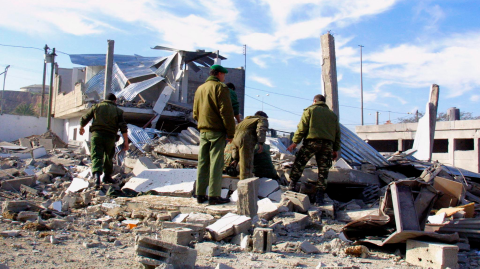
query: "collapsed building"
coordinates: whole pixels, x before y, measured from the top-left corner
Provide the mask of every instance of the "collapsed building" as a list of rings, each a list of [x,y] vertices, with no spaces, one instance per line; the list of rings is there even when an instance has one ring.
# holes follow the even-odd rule
[[[114,174],[115,184],[105,184],[102,190],[93,190],[88,143],[77,135],[78,119],[93,101],[100,99],[101,91],[101,68],[93,69],[105,60],[105,56],[72,56],[72,61],[85,64],[86,70],[71,71],[90,74],[87,83],[78,83],[67,93],[57,92],[54,117],[65,117],[69,144],[64,144],[61,138],[52,133],[24,138],[13,143],[1,142],[0,198],[3,202],[1,222],[7,227],[0,234],[10,241],[20,236],[37,239],[45,238],[45,244],[68,244],[72,242],[63,233],[77,233],[80,225],[91,231],[79,237],[83,248],[121,247],[120,239],[131,243],[128,249],[145,268],[190,268],[215,265],[219,268],[268,267],[336,267],[357,268],[367,263],[369,267],[416,266],[436,268],[475,268],[478,264],[478,213],[480,202],[480,174],[431,161],[435,127],[431,120],[436,114],[439,86],[432,86],[427,115],[420,121],[413,148],[386,158],[342,124],[341,155],[329,172],[326,204],[321,206],[311,205],[307,195],[285,190],[294,158],[279,138],[267,138],[279,179],[253,178],[242,180],[224,174],[222,184],[222,196],[231,198],[231,204],[210,206],[196,203],[192,196],[196,174],[199,134],[189,116],[189,98],[182,81],[162,70],[168,69],[168,57],[162,60],[133,56],[117,59],[111,87],[119,97],[129,123],[129,136],[132,146],[128,152],[118,154]],[[128,73],[125,68],[120,72],[119,66],[128,63],[137,66],[139,62],[155,69],[168,78],[151,74],[120,84],[117,75]],[[300,181],[318,177],[314,158],[308,164]],[[163,130],[161,122],[174,121],[186,123],[181,127]],[[398,250],[385,256],[381,253],[389,252],[387,246],[399,246]],[[60,103],[77,96],[68,109]],[[177,51],[170,60],[171,65],[181,58]],[[327,90],[327,96],[335,108],[335,100]],[[60,77],[56,84],[60,90],[63,81]],[[159,82],[150,85],[151,78]],[[83,141],[75,144],[71,140]]]

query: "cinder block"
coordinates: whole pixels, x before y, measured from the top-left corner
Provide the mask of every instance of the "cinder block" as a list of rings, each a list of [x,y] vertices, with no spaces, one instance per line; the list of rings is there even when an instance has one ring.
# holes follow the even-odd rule
[[[2,212],[10,211],[16,213],[18,213],[22,211],[39,211],[43,209],[34,204],[27,201],[5,201],[2,208]]]
[[[256,252],[260,253],[271,252],[272,250],[272,246],[274,239],[274,234],[273,229],[269,228],[257,228],[254,230],[253,239],[253,251]]]
[[[187,228],[192,230],[193,234],[194,237],[196,241],[202,241],[205,233],[205,226],[199,224],[179,223],[172,222],[168,221],[162,221],[164,222],[160,222],[161,229],[174,228]]]
[[[238,182],[237,193],[238,191],[237,212],[240,215],[245,215],[251,217],[257,216],[258,205],[257,207],[258,189],[258,178],[250,178],[248,179],[241,180]]]
[[[186,246],[188,246],[193,239],[194,241],[194,234],[192,229],[186,228],[172,228],[168,229],[165,229],[161,230],[161,236],[162,240],[169,243],[181,245]]]
[[[450,268],[454,269],[458,268],[458,246],[440,243],[435,243],[413,240],[407,240],[406,261],[414,265],[421,266],[425,268],[442,269],[446,268]]]
[[[197,251],[184,246],[177,245],[146,237],[137,237],[136,242],[135,251],[137,255],[137,260],[143,264],[147,268],[155,267],[165,263],[172,264],[174,268],[180,268],[193,269],[196,263]]]
[[[304,213],[307,212],[311,205],[308,196],[305,194],[289,191],[286,192],[282,194],[282,198],[286,198],[290,200],[293,204],[293,208],[295,212],[296,211],[300,213]]]

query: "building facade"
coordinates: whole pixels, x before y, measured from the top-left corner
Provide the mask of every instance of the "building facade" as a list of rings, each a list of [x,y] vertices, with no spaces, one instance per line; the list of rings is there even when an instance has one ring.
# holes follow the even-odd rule
[[[479,164],[480,154],[479,146],[480,140],[480,120],[458,120],[454,121],[437,121],[436,123],[434,144],[432,157],[432,161],[438,160],[441,163],[452,166],[459,167],[474,172],[480,173],[480,162]],[[372,125],[360,126],[356,126],[356,134],[379,152],[386,154],[391,154],[397,151],[405,151],[412,148],[417,128],[417,123],[402,123],[400,124]]]

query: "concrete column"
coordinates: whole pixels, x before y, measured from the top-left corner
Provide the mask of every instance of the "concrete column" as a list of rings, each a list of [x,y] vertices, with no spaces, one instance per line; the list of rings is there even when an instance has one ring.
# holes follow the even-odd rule
[[[114,52],[114,40],[107,40],[108,44],[108,46],[106,58],[106,64],[105,77],[104,90],[103,99],[105,100],[108,93],[111,93],[112,73],[113,68]]]
[[[447,110],[448,119],[449,121],[453,121],[460,120],[460,110],[455,107],[452,107]]]
[[[403,139],[399,138],[401,139],[398,139],[398,151],[402,151],[402,152],[406,150],[404,149],[403,144]]]
[[[429,108],[430,116],[429,121],[430,129],[429,127],[430,133],[430,154],[428,160],[429,161],[431,161],[432,154],[433,150],[433,146],[435,133],[436,121],[438,105],[439,95],[439,85],[435,84],[432,84],[430,94],[429,104]]]
[[[190,72],[188,65],[187,65],[185,70],[184,71],[183,76],[181,82],[181,91],[182,95],[181,100],[182,103],[188,103],[188,88],[189,70]]]
[[[321,36],[322,60],[322,76],[324,89],[324,93],[326,98],[326,103],[333,112],[339,117],[338,87],[337,80],[336,61],[335,50],[334,37],[329,33],[328,33]]]
[[[453,166],[455,166],[455,149],[456,151],[455,144],[455,139],[453,138],[448,138],[448,155],[449,163]]]
[[[474,151],[477,157],[476,158],[476,164],[477,171],[473,171],[479,173],[480,173],[480,143],[480,139],[478,138],[474,138]]]

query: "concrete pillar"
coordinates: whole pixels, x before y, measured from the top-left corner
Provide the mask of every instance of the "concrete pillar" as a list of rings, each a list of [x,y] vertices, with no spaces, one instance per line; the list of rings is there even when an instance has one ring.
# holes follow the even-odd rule
[[[333,112],[339,117],[338,87],[337,79],[336,62],[335,50],[334,37],[329,33],[328,33],[321,36],[322,60],[322,75],[324,92],[326,99],[326,103]]]
[[[448,138],[448,156],[449,162],[453,167],[455,164],[455,139],[453,138]]]
[[[189,69],[188,65],[186,65],[186,69],[184,70],[183,75],[181,82],[181,102],[184,103],[188,103],[188,87],[189,73]]]
[[[434,139],[435,133],[436,121],[438,105],[439,95],[439,85],[435,84],[432,84],[430,94],[429,104],[429,108],[430,116],[429,121],[430,129],[429,127],[430,133],[430,154],[428,160],[429,161],[431,161],[431,155],[432,157]]]
[[[251,178],[238,181],[237,190],[238,194],[237,209],[237,213],[240,215],[245,215],[253,218],[253,217],[257,215],[258,207],[257,203],[259,184],[258,177],[254,178]]]
[[[474,138],[474,151],[477,157],[476,158],[476,165],[477,171],[473,171],[479,173],[480,173],[480,143],[480,139],[478,138]]]
[[[406,150],[404,149],[403,144],[403,139],[399,138],[401,139],[398,139],[398,148],[397,150],[402,152]]]
[[[112,72],[113,70],[114,50],[114,40],[108,40],[108,46],[106,58],[106,64],[105,77],[104,90],[103,99],[105,100],[108,93],[111,93]]]

